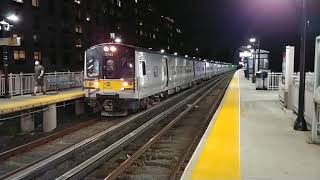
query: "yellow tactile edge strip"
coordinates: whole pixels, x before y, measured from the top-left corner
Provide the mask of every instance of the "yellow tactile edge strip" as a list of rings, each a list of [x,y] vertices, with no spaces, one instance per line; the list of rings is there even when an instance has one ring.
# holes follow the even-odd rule
[[[234,76],[220,105],[209,126],[191,159],[181,179],[186,180],[192,179],[193,180],[240,180],[240,152],[239,117],[240,107],[239,76],[238,71]]]

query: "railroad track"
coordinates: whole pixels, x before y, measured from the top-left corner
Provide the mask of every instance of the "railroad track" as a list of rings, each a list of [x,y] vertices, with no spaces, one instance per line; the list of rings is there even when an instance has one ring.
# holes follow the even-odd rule
[[[230,76],[220,78],[211,84],[201,90],[196,94],[187,98],[175,106],[181,106],[175,110],[169,109],[165,113],[171,114],[162,120],[156,117],[146,123],[133,131],[129,134],[84,162],[70,170],[61,176],[57,178],[58,180],[73,179],[138,179],[167,179],[170,177],[174,178],[180,171],[180,167],[182,167],[187,156],[200,138],[214,111],[217,108],[229,81],[232,77]],[[223,82],[225,82],[219,92],[214,91]],[[139,164],[139,170],[132,166],[133,163]],[[207,96],[215,97],[204,100]],[[151,146],[157,142],[159,146]],[[172,167],[173,161],[177,164]],[[177,126],[178,123],[183,125],[180,127]],[[145,159],[136,162],[140,158]],[[190,110],[195,112],[189,114]],[[162,141],[157,141],[163,137]],[[201,105],[195,109],[198,104]],[[151,150],[155,147],[155,151]],[[117,149],[117,153],[113,152]],[[158,158],[156,161],[154,157]],[[196,120],[194,115],[196,115]],[[155,153],[155,155],[150,154]]]
[[[124,119],[120,120],[120,122],[98,122],[109,124],[104,126],[104,130],[99,129],[95,131],[100,133],[91,133],[92,135],[86,135],[90,137],[84,138],[86,136],[78,133],[84,140],[78,141],[82,138],[77,138],[78,143],[68,142],[73,140],[71,135],[71,140],[67,139],[63,141],[60,141],[60,144],[65,144],[64,148],[55,148],[55,143],[59,145],[59,141],[45,147],[40,146],[37,151],[32,151],[30,157],[36,156],[36,158],[25,159],[26,163],[16,163],[14,167],[9,168],[13,164],[13,159],[17,159],[20,155],[15,156],[6,160],[6,161],[0,163],[1,171],[0,170],[1,175],[0,179],[53,179],[57,177],[61,179],[61,178],[65,177],[63,173],[69,172],[70,169],[77,167],[93,156],[98,154],[104,150],[109,148],[111,153],[109,155],[116,153],[120,149],[128,144],[128,143],[133,141],[136,136],[133,136],[132,129],[138,129],[142,130],[147,123],[150,126],[159,121],[166,118],[173,112],[183,107],[182,103],[176,103],[181,102],[187,103],[187,101],[194,97],[216,82],[220,78],[218,77],[207,84],[204,83],[199,86],[180,93],[157,105],[148,110]],[[129,141],[123,142],[122,146],[114,147],[114,144],[124,139],[123,138],[129,136]]]

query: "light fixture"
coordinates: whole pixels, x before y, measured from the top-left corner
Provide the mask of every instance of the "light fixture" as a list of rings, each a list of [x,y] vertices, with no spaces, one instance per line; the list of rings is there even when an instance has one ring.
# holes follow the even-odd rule
[[[149,48],[149,50],[152,50],[152,48]]]
[[[256,38],[250,38],[250,40],[248,40],[252,43],[255,43],[256,42]]]
[[[163,49],[162,48],[160,52],[163,53],[166,51]]]
[[[253,47],[250,45],[248,45],[247,48],[250,49]]]
[[[121,43],[123,41],[119,38],[116,38],[115,41],[117,43]]]
[[[175,51],[174,55],[178,55],[177,51],[176,53]]]
[[[186,59],[188,56],[189,55],[185,55]]]
[[[129,83],[125,81],[126,82],[124,82],[121,84],[125,87],[129,86]]]
[[[11,21],[15,22],[19,21],[19,17],[14,14],[11,14],[6,17],[6,18]]]
[[[117,50],[118,49],[114,46],[111,46],[110,48],[111,52],[116,52]]]
[[[110,48],[109,50],[109,47],[105,46],[104,49],[105,52],[109,52]]]

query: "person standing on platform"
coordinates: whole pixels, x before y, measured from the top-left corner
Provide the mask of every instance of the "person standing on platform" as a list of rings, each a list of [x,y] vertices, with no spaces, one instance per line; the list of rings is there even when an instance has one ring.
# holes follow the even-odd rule
[[[44,81],[45,80],[44,75],[45,77],[45,68],[41,65],[40,64],[40,63],[37,59],[35,62],[34,72],[35,70],[35,80],[34,93],[33,91],[32,96],[36,96],[36,94],[39,88],[40,93],[42,89],[43,92],[43,95],[47,94],[46,93],[46,89]]]

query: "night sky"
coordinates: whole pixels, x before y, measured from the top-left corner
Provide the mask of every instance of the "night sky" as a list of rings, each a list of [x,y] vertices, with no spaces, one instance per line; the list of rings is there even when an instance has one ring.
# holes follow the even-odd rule
[[[162,0],[158,2],[161,8],[158,10],[165,15],[174,17],[186,34],[186,39],[190,47],[194,48],[199,47],[202,55],[206,58],[213,57],[230,62],[238,62],[238,54],[237,50],[240,46],[248,44],[248,39],[252,36],[260,37],[262,49],[270,50],[270,66],[273,71],[281,71],[281,67],[283,52],[286,45],[296,46],[296,71],[298,70],[300,45],[301,5],[301,0]],[[313,71],[315,37],[320,34],[320,0],[308,0],[308,17],[310,21],[308,35],[306,68]]]

